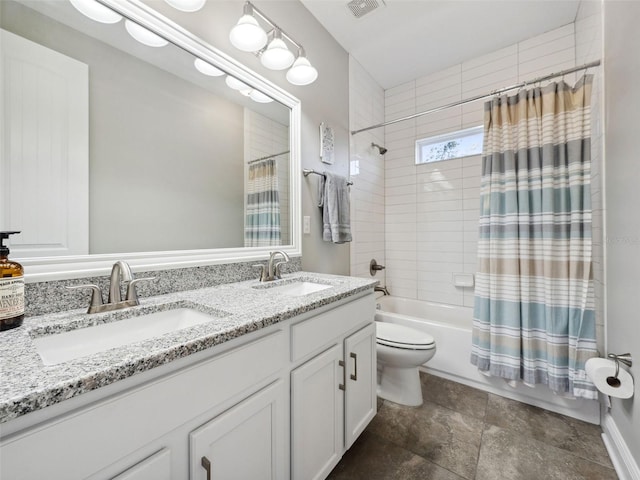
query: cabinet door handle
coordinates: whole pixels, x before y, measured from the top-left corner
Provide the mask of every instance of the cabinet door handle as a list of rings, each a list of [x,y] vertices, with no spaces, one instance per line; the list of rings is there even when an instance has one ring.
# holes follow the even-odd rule
[[[350,357],[354,359],[354,374],[351,374],[350,376],[351,380],[357,381],[357,354],[353,352],[350,352]]]
[[[206,470],[206,478],[207,480],[211,480],[211,462],[207,459],[206,455],[201,458],[201,463],[202,467]]]
[[[346,371],[345,362],[341,360],[339,360],[339,366],[343,368],[343,383],[341,384],[339,384],[339,389],[344,391],[345,390],[346,378]]]

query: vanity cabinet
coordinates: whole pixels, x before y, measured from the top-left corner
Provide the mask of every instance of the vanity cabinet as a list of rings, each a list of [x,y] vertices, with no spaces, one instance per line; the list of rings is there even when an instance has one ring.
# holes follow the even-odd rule
[[[325,478],[341,458],[344,448],[344,392],[338,388],[342,385],[344,368],[340,366],[343,356],[343,347],[339,343],[291,372],[291,419],[292,467],[291,478],[296,480],[317,479]]]
[[[122,473],[114,477],[113,480],[146,480],[150,479],[159,480],[171,480],[171,455],[170,450],[164,448]]]
[[[376,374],[375,325],[367,319],[373,318],[373,303],[364,298],[344,307],[341,312],[334,312],[334,319],[344,333],[360,327],[355,333],[334,337],[326,350],[307,361],[293,371],[291,375],[291,433],[292,479],[297,480],[323,479],[328,475],[375,415],[377,406],[376,393]],[[317,343],[322,334],[314,331],[314,319],[302,325],[308,335],[300,333],[301,338],[306,338],[310,344]]]
[[[279,480],[287,477],[287,460],[285,439],[286,397],[286,389],[283,381],[277,381],[203,425],[189,435],[190,447],[190,479],[195,480],[226,479],[231,480]]]
[[[214,348],[208,358],[114,395],[106,386],[103,390],[106,397],[70,412],[4,438],[0,443],[0,479],[84,479],[99,480],[119,477],[155,480],[157,471],[167,472],[170,479],[186,479],[189,475],[188,443],[189,433],[236,405],[241,406],[244,399],[250,399],[257,391],[281,377],[287,366],[288,337],[286,329],[279,327],[256,332],[261,337],[249,336],[250,340],[221,353]],[[160,460],[149,456],[163,448],[169,453]]]
[[[375,324],[371,323],[346,339],[344,343],[346,376],[345,401],[345,419],[344,423],[345,441],[345,450],[349,449],[377,413],[376,377],[377,373],[376,352],[376,333]]]
[[[175,361],[144,373],[110,385],[73,399],[73,407],[45,416],[45,410],[38,412],[43,418],[26,427],[1,430],[8,424],[0,425],[0,479],[171,480],[234,480],[300,480],[325,478],[375,414],[375,353],[374,298],[371,293],[322,307],[319,313],[310,312],[242,336],[202,352]]]

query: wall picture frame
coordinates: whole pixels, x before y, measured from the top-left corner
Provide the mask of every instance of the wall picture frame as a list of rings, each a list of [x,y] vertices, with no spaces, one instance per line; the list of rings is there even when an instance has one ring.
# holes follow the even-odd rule
[[[334,164],[334,132],[333,128],[322,122],[319,127],[320,141],[320,158],[323,163],[330,164]]]

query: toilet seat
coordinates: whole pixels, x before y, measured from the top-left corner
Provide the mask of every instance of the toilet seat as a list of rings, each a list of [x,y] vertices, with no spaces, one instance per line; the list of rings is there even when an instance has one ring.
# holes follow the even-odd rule
[[[429,350],[435,348],[435,339],[429,334],[413,328],[386,322],[376,322],[376,342],[381,345],[384,345],[395,348],[413,350]]]

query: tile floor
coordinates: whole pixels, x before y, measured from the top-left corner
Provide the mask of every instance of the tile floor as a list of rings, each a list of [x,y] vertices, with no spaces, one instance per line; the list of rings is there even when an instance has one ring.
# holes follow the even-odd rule
[[[600,427],[478,390],[437,377],[422,373],[421,378],[425,403],[419,407],[405,407],[386,401],[378,400],[378,414],[330,475],[331,480],[529,480],[618,480],[600,436]]]

